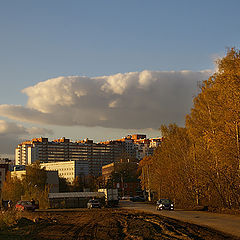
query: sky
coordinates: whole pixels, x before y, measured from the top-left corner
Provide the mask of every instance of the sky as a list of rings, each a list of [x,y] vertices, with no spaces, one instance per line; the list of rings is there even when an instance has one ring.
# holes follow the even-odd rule
[[[43,0],[39,1],[25,0],[0,0],[0,143],[0,157],[13,156],[15,147],[23,140],[42,136],[51,139],[66,137],[74,141],[86,138],[93,139],[95,142],[120,138],[129,134],[142,133],[150,137],[161,137],[159,127],[164,124],[176,123],[180,126],[184,126],[185,117],[190,111],[193,99],[199,91],[198,85],[216,71],[215,60],[226,55],[226,48],[233,47],[239,49],[240,31],[240,0],[212,0],[208,1],[178,0],[90,0],[86,1],[78,0]]]

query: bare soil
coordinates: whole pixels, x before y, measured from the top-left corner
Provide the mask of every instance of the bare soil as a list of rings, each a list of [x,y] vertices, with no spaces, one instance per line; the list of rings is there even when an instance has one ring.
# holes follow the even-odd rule
[[[118,209],[93,209],[91,210],[84,209],[77,211],[52,211],[27,213],[23,213],[17,224],[7,229],[0,231],[0,239],[9,240],[41,239],[46,239],[50,240],[55,239],[70,240],[84,239],[111,240],[115,239],[120,240],[129,240],[134,239],[138,240],[149,239],[155,240],[160,239],[182,239],[186,240],[190,239],[205,240],[211,239],[215,240],[228,239],[234,240],[239,238],[233,237],[209,228],[187,223],[157,215],[140,212],[139,211]]]

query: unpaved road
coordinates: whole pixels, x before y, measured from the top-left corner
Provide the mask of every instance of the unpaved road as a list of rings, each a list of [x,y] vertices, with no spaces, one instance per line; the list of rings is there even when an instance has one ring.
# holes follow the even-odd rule
[[[129,201],[120,201],[120,206],[123,208],[139,210],[149,212],[156,214],[160,214],[162,216],[168,217],[196,224],[213,228],[226,233],[232,234],[239,237],[240,239],[240,216],[231,215],[225,214],[220,214],[207,212],[197,211],[185,211],[181,210],[167,211],[157,211],[155,206],[150,204],[141,203],[137,203]]]
[[[239,238],[224,234],[215,230],[164,217],[159,215],[132,210],[122,209],[80,209],[60,211],[51,211],[28,213],[21,213],[23,214],[17,224],[8,229],[0,231],[0,239],[7,240],[24,240],[37,239],[42,240],[46,239],[51,240],[55,239],[70,240],[74,239],[85,240],[143,240],[147,239],[156,240],[174,239],[195,240],[220,240],[227,239],[235,240]]]

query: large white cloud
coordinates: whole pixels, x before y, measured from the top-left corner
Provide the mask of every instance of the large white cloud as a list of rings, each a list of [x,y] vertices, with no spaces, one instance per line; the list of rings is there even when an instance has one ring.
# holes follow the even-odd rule
[[[52,134],[54,133],[50,130],[44,128],[34,127],[30,127],[28,128],[16,123],[12,122],[8,122],[4,120],[0,120],[0,155],[3,154],[13,154],[15,148],[23,139],[40,135],[45,135]]]
[[[199,82],[208,78],[211,72],[206,70],[197,72],[187,71],[145,71],[139,72],[133,72],[108,76],[94,77],[73,76],[53,78],[22,90],[28,97],[27,106],[13,105],[0,105],[0,115],[13,119],[28,122],[47,124],[73,126],[71,125],[94,126],[131,129],[152,128],[159,128],[161,124],[166,124],[174,122],[183,125],[185,116],[189,111],[192,105],[192,99],[197,93],[197,86]]]

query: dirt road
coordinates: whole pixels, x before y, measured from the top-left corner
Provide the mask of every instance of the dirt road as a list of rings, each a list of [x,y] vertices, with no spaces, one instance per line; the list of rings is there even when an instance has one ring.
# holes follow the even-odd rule
[[[28,213],[24,213],[16,225],[4,231],[0,231],[0,239],[8,240],[41,239],[46,239],[50,240],[55,239],[69,240],[76,239],[84,239],[111,240],[116,239],[121,240],[142,239],[150,239],[154,240],[161,239],[178,239],[191,240],[195,239],[200,240],[219,240],[228,239],[234,240],[238,238],[224,234],[215,230],[206,228],[172,219],[167,218],[163,216],[131,210],[121,209],[93,209],[89,210],[85,209],[80,209],[72,211],[52,211]]]
[[[183,221],[185,221],[203,226],[210,227],[226,233],[232,234],[239,237],[240,239],[240,216],[237,216],[225,214],[212,213],[208,212],[194,211],[185,211],[181,210],[169,211],[157,211],[155,205],[148,204],[142,203],[134,203],[130,201],[121,201],[119,205],[123,208],[139,210],[149,212],[156,214],[160,214],[162,216],[169,217]]]

